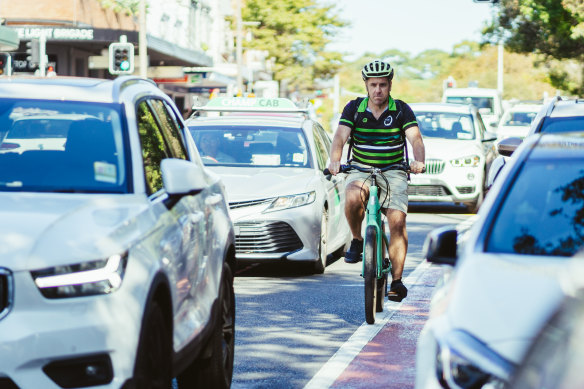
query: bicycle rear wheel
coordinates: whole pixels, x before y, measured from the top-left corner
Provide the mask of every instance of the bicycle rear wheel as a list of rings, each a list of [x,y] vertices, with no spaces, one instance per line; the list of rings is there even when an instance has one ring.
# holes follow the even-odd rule
[[[365,239],[365,249],[363,261],[364,261],[364,270],[363,275],[364,279],[365,311],[366,322],[369,324],[373,324],[375,320],[377,293],[377,274],[376,270],[377,266],[377,230],[372,226],[368,226],[366,230]]]

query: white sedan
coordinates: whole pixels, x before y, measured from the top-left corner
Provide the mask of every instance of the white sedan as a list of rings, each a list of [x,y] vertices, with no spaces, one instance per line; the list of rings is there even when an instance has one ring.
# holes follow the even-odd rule
[[[220,113],[225,116],[196,116],[186,121],[206,166],[220,176],[225,184],[236,235],[236,257],[238,261],[295,261],[311,263],[315,273],[325,272],[328,254],[342,255],[351,237],[344,213],[345,189],[344,177],[339,176],[327,177],[322,173],[328,162],[331,143],[329,136],[318,123],[309,116],[308,111],[297,108],[292,101],[286,99],[244,98],[216,98],[196,111]]]
[[[486,130],[480,115],[475,107],[471,105],[440,103],[419,103],[410,105],[415,114],[423,137],[426,153],[426,173],[422,174],[412,175],[408,193],[410,202],[445,202],[466,205],[471,212],[476,212],[484,199],[486,172],[495,155],[493,146],[496,136]],[[413,154],[409,147],[408,155],[412,158]]]

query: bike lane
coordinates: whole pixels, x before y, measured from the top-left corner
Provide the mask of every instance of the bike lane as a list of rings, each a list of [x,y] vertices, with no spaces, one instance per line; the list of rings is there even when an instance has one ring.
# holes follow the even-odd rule
[[[403,389],[414,388],[415,376],[415,355],[418,336],[428,316],[430,300],[434,287],[442,274],[442,267],[423,261],[403,282],[408,288],[408,297],[400,303],[385,301],[383,312],[377,313],[375,324],[371,325],[364,323],[338,351],[334,354],[305,387],[305,389],[337,388],[398,388]]]

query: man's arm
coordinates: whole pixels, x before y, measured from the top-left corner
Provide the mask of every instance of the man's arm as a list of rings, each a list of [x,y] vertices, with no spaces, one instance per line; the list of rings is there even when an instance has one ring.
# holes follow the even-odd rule
[[[425,148],[421,134],[418,126],[413,126],[406,129],[405,132],[406,137],[412,146],[413,151],[415,160],[411,163],[410,168],[412,173],[421,173],[425,167]]]
[[[331,147],[330,158],[330,162],[328,168],[331,174],[335,175],[339,172],[340,168],[340,161],[342,156],[343,148],[349,137],[351,133],[351,128],[345,125],[340,124],[337,129],[335,133]]]

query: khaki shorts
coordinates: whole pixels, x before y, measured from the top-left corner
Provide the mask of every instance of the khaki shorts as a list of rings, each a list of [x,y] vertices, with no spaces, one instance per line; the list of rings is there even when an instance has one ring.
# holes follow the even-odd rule
[[[381,205],[382,208],[395,209],[407,213],[408,205],[408,195],[407,190],[408,188],[407,173],[401,170],[389,170],[382,173],[386,178],[389,184],[389,191],[384,179],[378,176],[377,183],[379,188],[378,192]],[[355,170],[352,170],[347,173],[346,183],[347,187],[351,182],[364,183],[371,174]],[[353,162],[353,164],[360,166],[367,167],[366,165],[361,165]],[[371,184],[370,180],[367,181],[367,187]]]

